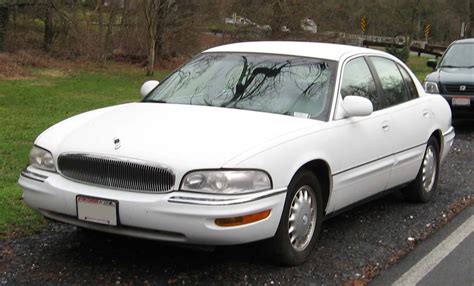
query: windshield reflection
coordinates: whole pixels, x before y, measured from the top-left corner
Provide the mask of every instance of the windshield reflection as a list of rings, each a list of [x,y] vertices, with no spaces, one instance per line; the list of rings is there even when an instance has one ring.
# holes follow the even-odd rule
[[[335,70],[336,63],[332,61],[297,57],[260,54],[215,53],[202,54],[172,74],[157,87],[144,101],[160,101],[170,103],[211,106],[242,109],[308,117],[322,120],[326,120],[334,84]]]

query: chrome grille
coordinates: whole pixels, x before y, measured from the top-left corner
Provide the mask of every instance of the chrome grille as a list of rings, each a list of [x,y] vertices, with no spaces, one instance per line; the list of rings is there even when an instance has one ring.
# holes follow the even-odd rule
[[[72,180],[116,189],[141,192],[151,192],[156,193],[170,191],[174,185],[175,181],[175,176],[169,169],[146,162],[121,158],[87,154],[61,154],[58,159],[58,169],[62,175]]]
[[[458,84],[456,85],[445,85],[445,89],[447,93],[452,94],[474,94],[474,85],[464,85],[462,86],[465,86],[465,89],[461,91],[461,87],[462,85]]]

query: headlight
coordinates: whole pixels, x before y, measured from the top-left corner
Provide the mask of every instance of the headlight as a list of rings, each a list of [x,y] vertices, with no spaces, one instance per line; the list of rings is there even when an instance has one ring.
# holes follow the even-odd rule
[[[54,163],[54,159],[51,153],[48,151],[39,147],[35,146],[31,149],[29,157],[30,163],[30,165],[31,165],[36,168],[49,171],[56,172],[55,164]]]
[[[271,189],[271,180],[268,174],[262,171],[256,170],[206,170],[204,171],[195,171],[187,174],[183,179],[181,185],[181,190],[198,192],[222,194],[241,194],[267,190]]]
[[[434,82],[425,82],[424,84],[424,88],[427,93],[436,94],[440,93],[439,92],[438,84]]]

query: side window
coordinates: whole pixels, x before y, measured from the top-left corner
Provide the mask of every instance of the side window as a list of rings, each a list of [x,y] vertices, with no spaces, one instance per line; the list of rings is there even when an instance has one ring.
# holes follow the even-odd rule
[[[412,79],[406,70],[401,66],[397,64],[398,67],[404,79],[406,85],[408,89],[410,98],[413,99],[419,97],[418,92],[416,88],[416,86]]]
[[[360,57],[350,61],[350,62],[345,65],[344,72],[342,79],[341,90],[341,94],[344,99],[345,96],[352,95],[361,96],[369,99],[372,103],[374,107],[374,110],[379,110],[381,106],[380,100],[377,93],[375,82],[368,66],[364,58]]]
[[[401,74],[395,62],[391,60],[379,57],[369,57],[379,77],[381,84],[388,106],[396,105],[411,100]]]

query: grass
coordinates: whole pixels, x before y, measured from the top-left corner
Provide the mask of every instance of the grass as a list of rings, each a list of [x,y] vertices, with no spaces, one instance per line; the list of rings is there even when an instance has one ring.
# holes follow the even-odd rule
[[[426,65],[427,61],[430,57],[423,56],[417,57],[419,56],[410,56],[407,62],[407,64],[410,68],[415,74],[420,81],[422,83],[427,74],[428,74],[433,71],[432,70],[431,68]]]
[[[44,221],[38,215],[23,204],[21,200],[21,189],[16,183],[21,170],[28,162],[28,154],[34,140],[41,132],[53,124],[66,118],[88,110],[121,103],[140,100],[139,89],[141,84],[148,79],[143,75],[143,71],[131,68],[119,68],[115,71],[97,72],[98,71],[79,72],[68,74],[52,70],[39,69],[33,71],[33,77],[29,79],[9,80],[0,81],[0,227],[0,239],[16,233],[27,234],[42,228]],[[162,78],[165,73],[159,73],[154,77]]]
[[[23,204],[21,200],[21,189],[16,183],[21,170],[28,162],[28,154],[34,140],[41,132],[53,124],[71,116],[89,110],[111,105],[140,100],[139,87],[147,78],[143,75],[143,71],[137,69],[120,67],[116,69],[112,68],[107,71],[85,71],[66,74],[57,70],[39,69],[33,70],[33,77],[29,79],[23,79],[0,81],[0,238],[8,237],[14,234],[28,234],[42,228],[44,224],[42,218]],[[421,81],[430,70],[426,65],[427,57],[410,57],[408,64]],[[162,78],[166,73],[158,73],[155,78]]]

